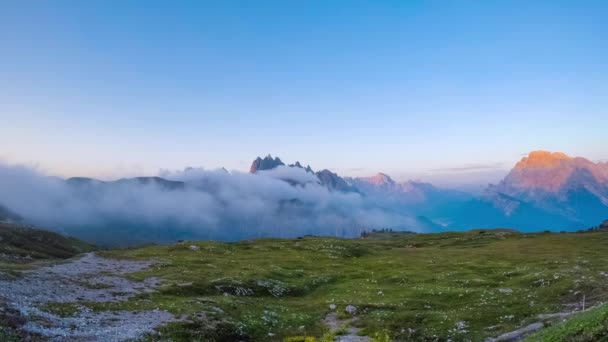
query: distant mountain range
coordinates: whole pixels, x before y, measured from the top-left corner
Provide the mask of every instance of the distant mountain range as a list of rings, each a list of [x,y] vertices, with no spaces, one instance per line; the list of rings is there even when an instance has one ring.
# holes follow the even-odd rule
[[[305,169],[298,160],[293,164],[291,164],[287,167],[294,168],[299,168],[304,170],[309,173],[315,174],[320,183],[331,191],[348,192],[359,192],[356,188],[347,183],[345,179],[326,169],[316,172],[315,173],[309,164]],[[256,173],[259,171],[266,171],[274,169],[280,166],[286,166],[278,157],[273,158],[270,154],[263,159],[259,157],[254,160],[250,168],[250,173]]]
[[[533,151],[519,162],[515,166],[499,184],[488,186],[481,196],[474,196],[464,192],[437,188],[431,184],[417,181],[396,182],[389,175],[381,173],[368,177],[343,178],[328,170],[315,173],[321,182],[331,190],[360,193],[380,206],[417,216],[439,229],[468,229],[472,227],[509,227],[522,230],[573,230],[592,226],[597,224],[608,217],[608,163],[594,163],[582,157],[571,157],[559,152]],[[251,172],[271,169],[285,165],[280,159],[269,156],[255,160],[251,168]],[[302,167],[298,161],[289,167]],[[306,170],[313,172],[309,165]]]
[[[288,237],[304,234],[354,236],[367,229],[388,228],[425,232],[503,227],[527,231],[552,230],[574,230],[598,225],[608,217],[608,163],[595,163],[580,157],[573,158],[561,153],[535,151],[522,159],[500,183],[488,186],[480,196],[459,191],[437,188],[431,184],[417,181],[397,182],[384,172],[368,177],[342,177],[329,170],[314,171],[309,164],[305,167],[299,162],[287,165],[278,157],[258,157],[252,162],[249,173],[230,174],[224,169],[210,171],[188,168],[181,172],[161,177],[140,177],[106,182],[89,178],[50,179],[29,181],[20,186],[11,180],[3,184],[13,186],[14,197],[7,192],[0,194],[0,221],[20,221],[54,227],[91,241],[109,244],[120,237],[125,244],[152,241],[164,241],[180,238],[209,238],[227,240],[266,236]]]

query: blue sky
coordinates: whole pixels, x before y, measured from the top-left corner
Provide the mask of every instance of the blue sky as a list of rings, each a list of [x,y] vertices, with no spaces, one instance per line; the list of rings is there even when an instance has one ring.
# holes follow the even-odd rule
[[[157,173],[160,168],[174,169],[192,166],[246,170],[254,156],[272,153],[289,162],[299,160],[316,168],[328,168],[345,175],[368,175],[382,170],[399,179],[416,178],[442,183],[483,183],[496,179],[526,152],[537,149],[557,150],[595,160],[608,160],[605,137],[608,125],[608,1],[117,1],[110,1],[2,1],[0,9],[0,159],[15,163],[36,164],[51,174],[114,177]]]

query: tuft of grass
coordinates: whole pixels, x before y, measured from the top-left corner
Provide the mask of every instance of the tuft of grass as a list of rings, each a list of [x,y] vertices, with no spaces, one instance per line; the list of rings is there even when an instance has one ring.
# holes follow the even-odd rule
[[[54,302],[52,303],[48,303],[39,308],[42,310],[54,314],[61,317],[73,317],[77,315],[81,310],[81,306],[77,304],[73,303],[68,303]]]
[[[5,327],[0,327],[0,341],[7,342],[18,342],[22,341],[22,340],[21,336]]]

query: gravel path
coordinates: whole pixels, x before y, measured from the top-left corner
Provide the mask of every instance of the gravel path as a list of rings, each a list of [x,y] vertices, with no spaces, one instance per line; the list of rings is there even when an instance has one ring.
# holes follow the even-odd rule
[[[331,312],[325,317],[324,323],[327,325],[331,332],[335,332],[339,331],[344,327],[346,333],[342,335],[338,335],[336,341],[339,342],[371,342],[371,338],[366,336],[358,336],[359,329],[351,325],[356,321],[356,317],[350,319],[344,320],[339,319],[336,312]]]
[[[79,258],[66,263],[45,267],[24,273],[19,279],[0,279],[0,297],[3,297],[10,308],[18,310],[27,322],[22,328],[26,331],[47,337],[52,341],[123,341],[138,338],[159,326],[176,320],[172,314],[161,310],[132,312],[128,311],[104,312],[95,312],[83,307],[74,317],[61,317],[39,309],[46,304],[51,303],[102,302],[115,302],[124,301],[138,294],[153,292],[160,285],[160,278],[149,278],[142,282],[136,282],[125,279],[124,275],[142,270],[152,265],[153,261],[133,261],[102,258],[93,253],[88,253]]]

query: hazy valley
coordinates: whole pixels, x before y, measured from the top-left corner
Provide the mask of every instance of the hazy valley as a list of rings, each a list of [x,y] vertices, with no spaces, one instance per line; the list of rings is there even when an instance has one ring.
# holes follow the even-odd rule
[[[254,160],[248,173],[189,168],[156,176],[104,181],[88,178],[51,178],[24,167],[3,165],[0,169],[0,316],[0,339],[8,341],[269,341],[303,342],[466,341],[594,341],[608,334],[603,303],[608,297],[608,243],[608,165],[538,150],[521,159],[500,183],[488,186],[481,195],[441,188],[418,181],[397,182],[383,172],[370,177],[342,177],[328,170],[317,171],[298,162],[289,165],[271,156]],[[64,235],[29,228],[44,227]]]
[[[560,153],[537,151],[522,159],[500,183],[488,186],[481,195],[438,188],[431,184],[414,181],[399,183],[384,173],[362,178],[342,177],[328,170],[314,171],[310,166],[304,167],[298,162],[287,166],[278,158],[257,158],[252,164],[249,173],[189,168],[178,172],[166,172],[160,176],[101,181],[89,178],[50,178],[26,168],[15,166],[0,166],[0,214],[4,220],[45,227],[81,238],[89,242],[107,246],[128,245],[150,242],[170,242],[182,239],[208,239],[230,241],[253,238],[272,237],[286,238],[307,235],[355,237],[364,231],[386,228],[423,233],[465,230],[473,228],[511,228],[526,232],[539,231],[574,231],[596,225],[608,216],[608,165],[589,161],[579,157],[573,158]]]

